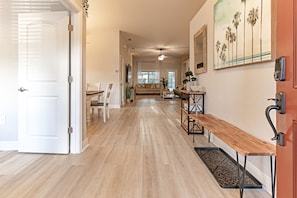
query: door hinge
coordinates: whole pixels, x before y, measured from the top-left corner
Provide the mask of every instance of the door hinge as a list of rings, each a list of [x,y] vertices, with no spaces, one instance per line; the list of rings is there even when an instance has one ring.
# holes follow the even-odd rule
[[[72,134],[73,133],[73,129],[74,128],[70,127],[68,129],[68,134]]]
[[[69,24],[68,27],[68,31],[73,31],[73,25]]]
[[[73,81],[73,77],[72,76],[68,76],[68,83],[72,83]]]

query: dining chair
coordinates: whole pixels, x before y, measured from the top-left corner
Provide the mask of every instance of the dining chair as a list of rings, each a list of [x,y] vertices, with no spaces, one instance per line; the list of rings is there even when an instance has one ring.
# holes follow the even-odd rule
[[[99,115],[99,110],[102,110],[104,124],[106,121],[106,115],[108,119],[110,118],[109,109],[109,105],[111,93],[112,88],[113,84],[111,83],[109,84],[108,84],[105,91],[104,92],[103,101],[97,101],[95,100],[91,101],[92,115],[93,118],[94,114],[94,109],[98,109],[98,117]]]
[[[101,83],[99,82],[89,82],[88,81],[86,90],[87,92],[90,91],[100,91],[101,87]],[[100,100],[101,95],[100,94],[96,97],[94,97],[90,100]]]
[[[99,91],[101,87],[101,83],[99,82],[88,82],[87,85],[87,91]]]

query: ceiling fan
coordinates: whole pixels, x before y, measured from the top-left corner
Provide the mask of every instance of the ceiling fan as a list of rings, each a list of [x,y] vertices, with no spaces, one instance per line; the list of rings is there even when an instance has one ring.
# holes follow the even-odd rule
[[[165,59],[171,57],[179,57],[183,55],[183,54],[187,54],[187,47],[148,47],[130,47],[135,56],[144,57],[156,57],[164,60]]]
[[[158,60],[161,61],[162,61],[166,58],[168,57],[164,55],[163,50],[162,48],[158,49],[160,50],[160,54],[158,56]]]

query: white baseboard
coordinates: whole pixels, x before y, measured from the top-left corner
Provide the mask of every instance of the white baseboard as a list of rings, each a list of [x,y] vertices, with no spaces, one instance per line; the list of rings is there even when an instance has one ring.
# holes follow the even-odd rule
[[[82,149],[81,153],[84,152],[85,149],[89,146],[88,139],[89,138],[85,138],[85,139],[82,144]]]
[[[18,150],[18,141],[0,141],[0,150],[5,151]]]
[[[121,108],[121,105],[114,104],[112,105],[108,106],[111,108]]]

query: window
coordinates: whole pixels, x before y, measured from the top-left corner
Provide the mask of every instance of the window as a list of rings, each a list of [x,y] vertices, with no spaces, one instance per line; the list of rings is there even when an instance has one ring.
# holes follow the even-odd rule
[[[160,79],[159,78],[159,72],[153,71],[140,71],[142,72],[138,72],[138,83],[141,84],[146,84],[150,83],[155,84],[159,83]]]
[[[175,90],[175,84],[176,76],[175,72],[168,72],[168,89],[172,91],[174,88]]]

